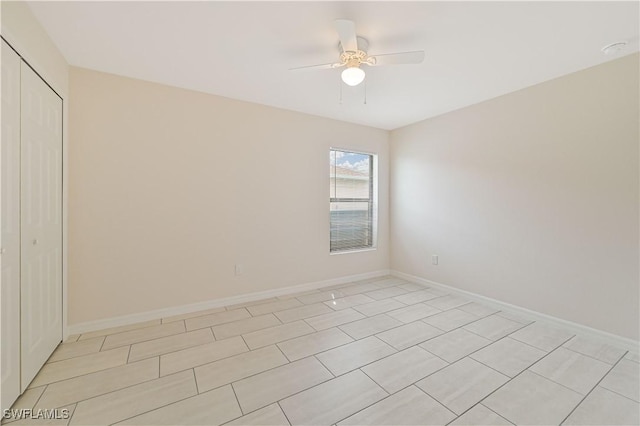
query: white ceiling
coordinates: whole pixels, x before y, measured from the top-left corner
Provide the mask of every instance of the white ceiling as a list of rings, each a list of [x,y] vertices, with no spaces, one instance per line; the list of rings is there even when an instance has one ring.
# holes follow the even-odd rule
[[[71,65],[127,76],[385,129],[393,129],[614,59],[638,50],[639,2],[237,2],[75,2],[30,2],[30,7]],[[337,36],[332,25],[335,18],[354,19],[359,36],[369,39],[371,55],[425,49],[427,58],[423,64],[367,68],[367,105],[363,104],[364,84],[352,89],[343,85],[343,103],[339,104],[340,70],[290,73],[289,68],[336,61],[338,55]],[[617,55],[605,56],[600,51],[602,46],[618,40],[631,41],[627,49]]]

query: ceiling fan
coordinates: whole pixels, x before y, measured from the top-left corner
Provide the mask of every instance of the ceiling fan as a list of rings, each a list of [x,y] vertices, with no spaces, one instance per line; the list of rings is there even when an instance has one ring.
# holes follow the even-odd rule
[[[291,71],[325,69],[330,69],[346,67],[342,72],[341,77],[344,83],[350,86],[355,86],[361,83],[365,78],[365,73],[361,65],[374,66],[402,64],[418,64],[423,62],[425,55],[424,51],[415,51],[385,54],[371,56],[367,54],[368,45],[368,41],[362,37],[357,36],[354,22],[349,20],[341,19],[336,19],[334,23],[340,42],[339,47],[340,53],[339,62],[294,68],[290,69]]]

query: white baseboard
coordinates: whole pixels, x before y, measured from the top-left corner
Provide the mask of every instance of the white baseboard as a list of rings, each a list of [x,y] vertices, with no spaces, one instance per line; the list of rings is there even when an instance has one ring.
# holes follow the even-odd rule
[[[632,351],[636,353],[639,351],[640,342],[631,339],[593,328],[577,323],[541,313],[484,296],[436,282],[423,278],[391,269],[390,274],[397,277],[419,284],[440,289],[455,294],[457,294],[500,310],[514,313],[528,320],[545,322],[545,323],[567,329],[577,334],[587,337],[591,337],[619,348]]]
[[[69,335],[85,333],[109,328],[122,326],[200,311],[220,307],[249,302],[311,290],[383,276],[390,275],[389,269],[376,271],[331,279],[246,294],[211,300],[192,304],[166,308],[121,316],[69,325],[66,329],[63,337],[65,341]]]

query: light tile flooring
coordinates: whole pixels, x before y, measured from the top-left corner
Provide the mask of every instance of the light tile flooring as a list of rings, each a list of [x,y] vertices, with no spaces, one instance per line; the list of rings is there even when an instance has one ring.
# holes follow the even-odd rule
[[[384,277],[303,293],[74,336],[59,346],[13,409],[67,409],[71,418],[38,422],[67,425],[120,424],[218,424],[427,425],[464,424],[581,425],[638,424],[640,406],[638,348],[621,349],[541,323],[532,322],[469,300],[395,278]],[[31,422],[24,419],[6,422],[15,425]]]

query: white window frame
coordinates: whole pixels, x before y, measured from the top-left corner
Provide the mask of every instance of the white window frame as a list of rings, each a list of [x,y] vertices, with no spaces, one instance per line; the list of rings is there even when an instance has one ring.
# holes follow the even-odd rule
[[[332,188],[329,188],[329,209],[328,213],[329,237],[329,255],[336,255],[372,251],[377,250],[378,222],[378,157],[377,153],[360,150],[361,149],[345,148],[332,146],[329,150],[329,158],[331,158],[331,151],[340,151],[348,153],[367,155],[371,157],[370,172],[371,186],[371,193],[370,197],[371,203],[370,211],[371,217],[371,246],[366,246],[335,250],[331,250],[331,204],[341,198],[331,198],[330,192]],[[329,177],[329,187],[331,184],[331,174]]]

